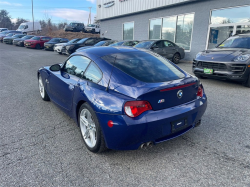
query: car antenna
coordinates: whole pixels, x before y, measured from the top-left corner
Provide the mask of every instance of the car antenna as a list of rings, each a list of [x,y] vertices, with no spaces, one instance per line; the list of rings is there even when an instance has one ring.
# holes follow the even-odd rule
[[[107,92],[109,90],[109,86],[111,78],[113,72],[114,66],[114,62],[115,64],[117,56],[116,54],[115,58],[112,68],[112,70],[110,74],[110,76],[106,90]]]

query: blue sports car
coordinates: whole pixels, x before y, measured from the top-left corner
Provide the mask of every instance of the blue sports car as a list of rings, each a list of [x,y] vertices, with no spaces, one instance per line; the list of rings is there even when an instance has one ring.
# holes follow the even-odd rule
[[[37,74],[40,94],[43,100],[47,101],[51,100],[55,103],[65,112],[76,121],[80,128],[85,145],[91,152],[101,152],[107,149],[128,150],[143,148],[174,138],[182,134],[199,125],[207,106],[207,99],[203,87],[197,78],[187,73],[179,68],[174,64],[154,52],[143,49],[130,48],[124,47],[95,47],[74,53],[62,64],[57,64],[39,69]]]

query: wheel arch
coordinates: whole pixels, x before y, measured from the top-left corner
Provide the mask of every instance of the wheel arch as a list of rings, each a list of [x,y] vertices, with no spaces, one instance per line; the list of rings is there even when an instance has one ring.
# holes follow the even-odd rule
[[[82,100],[78,101],[78,102],[76,106],[75,113],[76,118],[75,118],[78,126],[79,126],[78,117],[79,110],[82,104],[86,103],[86,101],[85,100]]]

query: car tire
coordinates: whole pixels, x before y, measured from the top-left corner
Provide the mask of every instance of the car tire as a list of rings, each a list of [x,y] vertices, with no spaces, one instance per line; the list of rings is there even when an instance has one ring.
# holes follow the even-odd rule
[[[27,35],[27,33],[25,31],[23,34]]]
[[[58,54],[62,55],[62,52],[58,52]]]
[[[41,49],[41,48],[40,44],[36,44],[35,49]]]
[[[37,30],[37,34],[40,34],[42,32],[39,30]]]
[[[94,34],[95,34],[95,30],[92,30],[91,33]]]
[[[44,87],[44,86],[40,73],[38,77],[38,81],[39,91],[41,96],[44,101],[50,101],[50,99]]]
[[[180,54],[179,53],[175,53],[172,59],[172,63],[173,62],[176,64],[178,64],[181,58]]]
[[[78,121],[81,133],[84,143],[89,151],[93,152],[94,153],[100,153],[107,150],[107,149],[101,128],[98,120],[94,111],[88,103],[83,103],[85,104],[82,104],[79,110],[78,117]]]
[[[250,73],[249,76],[245,83],[245,86],[250,88]]]

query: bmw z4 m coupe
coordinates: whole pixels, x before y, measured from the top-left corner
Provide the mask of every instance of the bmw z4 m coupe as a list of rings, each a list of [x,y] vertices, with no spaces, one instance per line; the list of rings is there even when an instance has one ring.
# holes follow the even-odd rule
[[[230,37],[220,44],[214,49],[207,50],[205,51],[199,52],[193,62],[193,71],[196,76],[200,78],[214,78],[232,80],[242,82],[245,86],[250,87],[250,33],[248,34],[243,34],[237,35]]]
[[[207,107],[207,98],[202,85],[196,77],[189,74],[179,68],[174,64],[163,57],[149,50],[123,47],[111,47],[107,46],[90,48],[74,53],[62,64],[57,64],[39,69],[37,75],[40,94],[43,100],[47,101],[51,100],[56,104],[66,113],[73,118],[80,128],[83,139],[86,146],[91,152],[103,152],[106,148],[120,150],[130,150],[147,147],[180,136],[201,123],[201,119]]]

